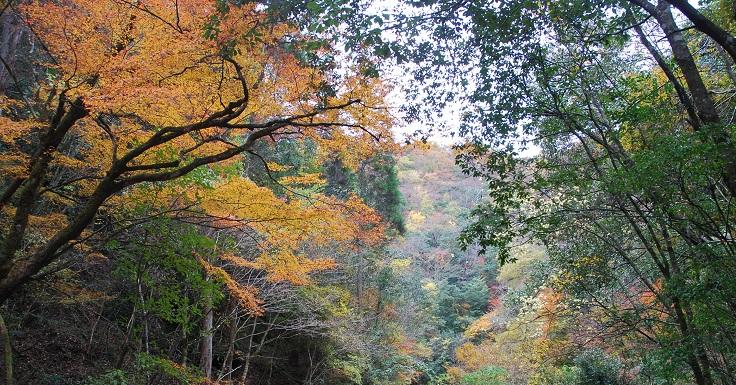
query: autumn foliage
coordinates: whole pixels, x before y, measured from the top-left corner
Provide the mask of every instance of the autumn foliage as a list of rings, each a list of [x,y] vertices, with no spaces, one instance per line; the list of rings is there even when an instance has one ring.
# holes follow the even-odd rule
[[[3,298],[55,260],[83,250],[83,242],[95,237],[89,226],[101,210],[113,217],[123,207],[159,198],[150,208],[163,211],[190,208],[210,218],[213,228],[247,228],[264,237],[262,256],[253,263],[270,271],[273,278],[305,283],[309,272],[330,266],[329,261],[299,248],[308,239],[314,247],[358,236],[348,212],[361,209],[360,202],[332,203],[325,197],[283,199],[235,174],[245,159],[239,155],[252,151],[258,141],[307,140],[317,144],[319,160],[340,157],[351,167],[378,151],[391,151],[393,144],[389,130],[392,119],[381,106],[388,89],[376,79],[366,78],[348,65],[337,75],[306,63],[300,45],[310,40],[289,24],[274,22],[253,3],[237,6],[218,1],[84,1],[30,2],[13,9],[33,33],[36,82],[29,97],[2,100],[2,165],[6,187],[1,196],[3,233],[0,251],[0,288]],[[207,191],[189,187],[194,169],[209,169]],[[183,183],[167,187],[156,184],[182,178]],[[327,54],[331,48],[323,46],[313,53],[318,56]],[[260,162],[257,153],[245,162]],[[311,182],[298,176],[292,183]]]

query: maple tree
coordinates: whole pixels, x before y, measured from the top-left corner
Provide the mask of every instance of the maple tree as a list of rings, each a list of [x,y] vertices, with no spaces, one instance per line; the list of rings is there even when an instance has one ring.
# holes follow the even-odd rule
[[[387,91],[376,79],[365,79],[357,70],[346,68],[344,75],[333,75],[303,62],[299,55],[300,32],[286,24],[272,22],[255,4],[233,5],[220,1],[77,1],[57,3],[33,2],[9,7],[24,20],[41,52],[37,54],[38,77],[29,98],[2,100],[2,162],[5,181],[0,201],[4,231],[0,243],[0,298],[7,299],[16,289],[66,253],[83,247],[84,240],[96,235],[90,227],[99,211],[115,212],[110,198],[131,196],[139,186],[176,180],[200,168],[226,167],[240,161],[242,153],[252,151],[256,141],[289,138],[309,138],[331,153],[342,151],[351,165],[381,146],[391,146],[390,117],[381,107]],[[235,196],[254,187],[234,185],[231,180],[217,189]],[[286,272],[273,265],[274,274],[297,280],[304,279],[301,273]],[[316,210],[304,226],[322,226]],[[295,203],[273,206],[276,212],[293,210]],[[280,239],[286,242],[295,231],[281,228]],[[212,214],[228,219],[222,208],[211,208]],[[301,260],[287,264],[291,268],[303,265]],[[202,206],[212,207],[212,198]]]

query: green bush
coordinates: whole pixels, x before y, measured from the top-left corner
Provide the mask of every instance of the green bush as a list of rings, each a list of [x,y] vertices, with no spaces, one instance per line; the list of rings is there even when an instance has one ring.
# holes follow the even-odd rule
[[[184,367],[167,359],[143,353],[136,355],[135,365],[129,371],[125,371],[117,369],[110,371],[102,375],[88,378],[82,383],[85,385],[136,385],[149,383],[150,378],[157,375],[164,379],[169,380],[167,383],[177,383],[181,385],[200,384],[203,380],[194,369]]]
[[[124,371],[116,369],[97,377],[92,377],[87,379],[84,383],[84,385],[134,385],[130,381],[132,376]]]
[[[601,350],[596,349],[586,351],[574,359],[574,363],[578,367],[580,376],[577,384],[584,385],[619,385],[622,383],[620,379],[619,373],[621,369],[621,364],[618,359],[612,358]]]
[[[580,373],[580,369],[574,366],[567,366],[557,367],[547,366],[542,368],[532,375],[529,380],[529,385],[572,385],[581,384]]]
[[[461,378],[460,385],[506,385],[507,372],[505,369],[493,366],[487,366],[471,373],[467,374]]]

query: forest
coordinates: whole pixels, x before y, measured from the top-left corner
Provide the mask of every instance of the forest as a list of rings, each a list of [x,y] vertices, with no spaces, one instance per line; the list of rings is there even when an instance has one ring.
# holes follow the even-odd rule
[[[736,385],[736,0],[0,0],[0,385]]]

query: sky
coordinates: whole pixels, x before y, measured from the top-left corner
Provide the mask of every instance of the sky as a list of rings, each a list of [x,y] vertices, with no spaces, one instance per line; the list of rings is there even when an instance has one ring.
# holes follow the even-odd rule
[[[410,69],[404,66],[393,65],[387,73],[382,73],[383,77],[395,85],[394,91],[389,94],[387,102],[398,122],[392,129],[396,141],[401,143],[416,133],[425,134],[428,141],[445,147],[449,147],[463,142],[463,138],[458,135],[451,136],[450,132],[459,132],[461,117],[461,106],[459,102],[449,106],[438,115],[438,120],[434,122],[409,122],[405,120],[400,108],[408,103],[407,90],[414,85]],[[402,12],[398,0],[381,0],[373,2],[369,11],[377,14]],[[531,144],[519,154],[523,157],[532,157],[538,155],[541,150],[538,146]],[[384,31],[385,38],[390,40],[393,36],[389,32]],[[468,74],[468,84],[472,85],[473,81]],[[426,135],[426,134],[431,127],[433,133]],[[440,130],[441,126],[445,126],[447,130]]]
[[[420,132],[426,135],[427,130],[432,128],[432,133],[427,136],[428,141],[445,147],[449,147],[463,142],[463,138],[458,135],[451,136],[450,132],[459,132],[461,117],[461,106],[459,102],[449,106],[438,116],[438,120],[434,122],[407,122],[403,117],[400,107],[408,103],[407,90],[413,86],[411,73],[409,68],[401,66],[391,66],[388,73],[382,73],[383,77],[393,83],[395,87],[387,100],[392,112],[398,118],[397,123],[393,128],[395,139],[399,142],[403,142],[413,134]],[[376,14],[402,12],[398,0],[382,0],[374,1],[370,10]],[[530,145],[525,150],[521,151],[520,156],[525,157],[532,157],[538,155],[541,150],[538,146]],[[384,31],[385,38],[390,39],[394,37]],[[472,85],[473,81],[469,73],[468,84]],[[447,130],[439,130],[442,125]]]

